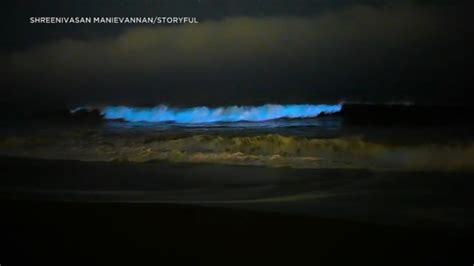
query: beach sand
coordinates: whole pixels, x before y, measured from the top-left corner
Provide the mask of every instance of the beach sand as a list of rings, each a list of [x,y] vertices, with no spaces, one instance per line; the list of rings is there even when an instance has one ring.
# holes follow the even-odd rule
[[[2,246],[0,257],[2,265],[49,264],[92,264],[96,262],[107,264],[165,264],[169,263],[236,265],[285,263],[289,264],[336,265],[360,264],[371,265],[471,265],[473,260],[472,247],[474,235],[465,220],[458,218],[463,226],[441,226],[411,221],[390,225],[383,220],[371,219],[383,208],[384,202],[367,201],[367,197],[357,193],[348,198],[330,197],[338,192],[363,186],[364,190],[376,184],[376,190],[391,191],[372,180],[381,176],[362,170],[328,170],[314,171],[272,168],[158,163],[140,164],[100,163],[69,161],[54,161],[5,157],[0,160],[2,169],[0,201],[1,213],[0,231]],[[373,202],[360,212],[372,212],[364,220],[350,214],[346,209],[364,206],[368,202]],[[401,205],[395,210],[388,200],[386,210],[402,220],[406,218],[401,211],[407,209]],[[455,177],[449,193],[456,194],[456,187],[466,183],[465,178]],[[424,182],[412,180],[409,186],[412,190]],[[357,205],[346,204],[359,197]],[[359,182],[344,186],[351,179]],[[435,187],[436,179],[429,186]],[[401,186],[399,182],[391,188]]]

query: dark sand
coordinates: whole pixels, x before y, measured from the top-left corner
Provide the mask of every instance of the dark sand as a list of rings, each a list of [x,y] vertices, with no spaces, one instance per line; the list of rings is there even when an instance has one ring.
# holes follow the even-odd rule
[[[162,165],[159,171],[159,182],[149,174],[157,166],[152,164],[141,166],[118,164],[68,162],[10,158],[3,158],[1,162],[2,174],[0,185],[1,208],[0,237],[2,245],[0,252],[0,265],[51,264],[74,264],[89,265],[99,261],[105,264],[159,264],[166,265],[172,262],[184,262],[192,264],[246,265],[257,262],[263,265],[286,262],[291,265],[461,265],[472,265],[474,258],[472,250],[474,237],[471,230],[464,227],[453,233],[449,227],[440,229],[384,225],[347,219],[331,219],[281,213],[236,209],[234,205],[200,206],[192,204],[174,204],[156,203],[163,197],[161,193],[156,199],[146,200],[151,194],[145,193],[146,197],[138,197],[130,191],[179,191],[188,190],[192,187],[214,186],[213,192],[223,188],[227,194],[229,187],[245,192],[245,197],[237,193],[225,196],[214,194],[208,200],[241,200],[245,198],[261,198],[263,191],[253,194],[256,187],[266,184],[278,184],[295,189],[285,176],[292,172],[296,183],[306,180],[307,173],[297,174],[288,169],[249,168],[205,165]],[[345,179],[361,178],[368,173],[363,170],[355,170],[349,173],[326,170],[325,175],[341,174]],[[106,193],[98,198],[97,193],[78,193],[82,190],[89,191],[112,191],[128,193]],[[317,183],[327,187],[336,186],[339,181]],[[225,173],[229,176],[224,185],[218,176]],[[276,191],[271,191],[269,197],[278,196]],[[262,177],[255,180],[252,175]]]

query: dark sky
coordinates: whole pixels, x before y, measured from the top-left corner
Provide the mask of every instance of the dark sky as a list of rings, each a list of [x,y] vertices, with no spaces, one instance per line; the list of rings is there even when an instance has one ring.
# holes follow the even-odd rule
[[[51,108],[62,105],[115,104],[152,105],[162,103],[177,105],[222,105],[276,103],[319,103],[345,101],[381,102],[404,101],[433,104],[466,104],[472,100],[467,94],[473,87],[472,68],[472,36],[474,30],[472,1],[335,0],[260,0],[130,1],[13,1],[1,4],[2,32],[0,51],[3,73],[1,99],[3,106],[46,106]],[[201,22],[196,25],[150,25],[89,24],[83,25],[29,24],[30,16],[195,16]]]

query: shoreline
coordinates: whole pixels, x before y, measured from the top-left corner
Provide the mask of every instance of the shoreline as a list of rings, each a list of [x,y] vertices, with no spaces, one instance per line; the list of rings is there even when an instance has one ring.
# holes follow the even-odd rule
[[[0,208],[2,215],[0,222],[0,234],[6,246],[0,252],[0,257],[5,265],[20,265],[34,262],[63,263],[63,257],[92,262],[123,263],[127,261],[138,264],[150,257],[156,262],[212,263],[241,265],[250,261],[264,263],[296,263],[310,261],[323,264],[364,263],[368,265],[461,265],[472,262],[471,249],[474,233],[468,223],[463,227],[434,227],[426,221],[409,221],[408,225],[390,225],[376,217],[388,215],[387,219],[408,219],[402,215],[410,205],[392,205],[401,199],[388,197],[398,186],[409,186],[405,193],[418,187],[433,186],[446,178],[450,178],[452,198],[456,189],[465,188],[471,176],[451,175],[446,177],[429,174],[416,176],[419,180],[410,175],[382,175],[365,170],[304,170],[212,165],[172,164],[129,164],[47,160],[1,157],[0,164],[5,174],[0,181]],[[66,189],[80,193],[101,189],[107,193],[116,193],[115,198],[109,198],[110,202],[101,202],[89,194],[69,201],[65,195],[38,197],[30,193],[45,188],[57,191]],[[317,196],[326,191],[344,191],[349,189],[357,194],[313,199],[291,197],[289,201],[280,201],[242,204],[239,200],[254,199],[311,193]],[[229,199],[230,204],[175,204],[158,202],[166,197],[215,201]],[[124,188],[145,200],[153,194],[157,201],[145,203],[130,202],[130,195],[122,193]],[[440,200],[443,204],[449,203],[443,198],[428,198],[401,198],[406,201],[415,200],[424,208],[424,201]],[[360,194],[357,189],[367,190],[372,187],[380,194]],[[9,188],[14,198],[5,197]],[[452,204],[458,204],[465,198],[459,197]],[[375,216],[367,215],[368,210]],[[445,191],[446,185],[439,188]],[[358,212],[363,216],[353,215]]]
[[[469,189],[474,185],[474,177],[471,173],[459,172],[378,172],[365,169],[307,169],[277,168],[227,165],[159,162],[149,163],[88,162],[69,160],[51,160],[5,157],[0,157],[0,166],[3,172],[0,182],[0,199],[13,199],[79,202],[166,203],[189,204],[204,206],[229,208],[315,217],[322,217],[419,228],[428,228],[463,232],[474,226],[474,197]]]

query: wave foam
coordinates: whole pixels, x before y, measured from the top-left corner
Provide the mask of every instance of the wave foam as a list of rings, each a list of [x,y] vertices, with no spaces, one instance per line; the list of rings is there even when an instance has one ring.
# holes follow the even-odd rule
[[[474,142],[466,143],[462,145],[454,144],[392,145],[367,141],[359,137],[323,139],[286,136],[275,134],[248,136],[202,135],[165,137],[161,136],[151,137],[147,136],[125,135],[115,136],[111,135],[91,134],[88,130],[82,133],[74,131],[63,137],[44,138],[28,137],[14,137],[0,138],[0,154],[12,156],[26,156],[49,159],[69,159],[89,161],[113,161],[146,162],[157,160],[177,162],[231,164],[235,165],[252,165],[274,167],[313,168],[361,168],[377,170],[391,170],[402,171],[406,170],[465,171],[474,171]]]
[[[115,106],[107,106],[100,109],[101,114],[107,119],[121,119],[131,122],[164,122],[187,123],[203,123],[226,122],[250,121],[254,122],[278,119],[283,118],[303,118],[316,117],[321,114],[329,114],[339,112],[342,108],[342,104],[329,105],[323,104],[319,105],[303,104],[283,105],[269,104],[258,106],[233,106],[212,108],[208,107],[175,108],[164,105],[149,108],[141,107]]]

